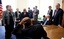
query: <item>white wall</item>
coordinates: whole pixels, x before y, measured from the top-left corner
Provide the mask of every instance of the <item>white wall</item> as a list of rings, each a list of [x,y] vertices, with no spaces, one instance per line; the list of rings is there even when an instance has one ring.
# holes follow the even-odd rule
[[[42,7],[42,10],[45,5],[48,10],[48,6],[51,5],[54,10],[55,8],[56,3],[60,3],[62,8],[62,0],[17,0],[17,7],[20,8],[21,11],[23,8],[31,7],[31,8],[36,5],[38,6],[38,8]]]
[[[32,10],[34,8],[32,7],[38,6],[38,10],[40,7],[40,0],[27,0],[27,9],[29,6]]]
[[[24,8],[28,8],[28,7],[31,7],[32,8],[32,7],[37,5],[38,6],[38,9],[42,10],[42,11],[45,10],[44,8],[48,9],[48,6],[51,5],[53,7],[53,9],[55,9],[55,5],[56,5],[56,3],[60,3],[62,8],[62,0],[2,0],[2,4],[3,4],[3,10],[7,9],[5,7],[6,7],[6,5],[11,5],[14,11],[16,10],[16,8],[19,8],[22,12]],[[41,9],[42,8],[42,9]],[[47,10],[46,10],[47,11]],[[45,11],[44,12],[45,12]]]
[[[62,9],[62,0],[54,0],[53,10],[54,9],[55,9],[56,4],[59,3],[60,3],[61,6],[60,6]]]
[[[6,10],[6,5],[11,5],[13,9],[14,12],[16,9],[16,0],[2,0],[3,11],[4,10]]]
[[[26,4],[27,4],[27,0],[17,0],[17,9],[18,7],[20,11],[24,11],[22,10],[27,7]]]
[[[40,10],[39,17],[43,18],[42,17],[43,15],[47,15],[48,7],[49,6],[51,5],[53,10],[55,10],[55,5],[58,3],[60,3],[62,9],[62,0],[17,0],[17,6],[21,11],[25,8],[31,7],[31,9],[35,6],[37,5],[39,10]]]
[[[53,10],[53,2],[54,4],[53,0],[40,0],[40,14],[41,18],[43,15],[47,15],[49,5],[50,7],[51,5]]]
[[[31,10],[34,6],[38,6],[38,8],[40,11],[40,12],[39,16],[42,17],[42,16],[47,14],[48,9],[48,5],[49,7],[51,4],[53,11],[55,8],[56,3],[60,3],[62,8],[62,0],[2,0],[3,8],[4,11],[6,9],[6,5],[11,5],[13,9],[13,11],[15,11],[17,7],[18,9],[19,7],[20,11],[23,11],[24,8],[28,9],[26,8],[31,7]]]

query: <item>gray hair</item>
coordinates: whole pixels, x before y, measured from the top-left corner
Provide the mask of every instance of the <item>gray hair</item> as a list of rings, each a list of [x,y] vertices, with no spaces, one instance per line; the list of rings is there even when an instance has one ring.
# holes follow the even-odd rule
[[[10,8],[11,6],[11,5],[7,5],[6,8],[7,10],[9,6]]]

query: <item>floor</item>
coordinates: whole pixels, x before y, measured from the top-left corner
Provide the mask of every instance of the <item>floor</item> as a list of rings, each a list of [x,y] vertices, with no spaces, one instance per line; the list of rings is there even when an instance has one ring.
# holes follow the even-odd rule
[[[0,39],[5,39],[5,27],[4,26],[0,26]],[[12,35],[12,39],[16,39],[14,35]]]

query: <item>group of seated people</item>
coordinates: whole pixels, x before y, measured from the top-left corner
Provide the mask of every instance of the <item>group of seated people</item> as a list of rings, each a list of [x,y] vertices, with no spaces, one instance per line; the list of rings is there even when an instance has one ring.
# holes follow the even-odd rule
[[[38,19],[39,10],[37,9],[37,6],[34,8],[34,11],[30,10],[30,8],[29,8],[29,12],[26,11],[26,9],[24,9],[22,13],[17,9],[17,11],[15,12],[15,15],[14,12],[11,10],[12,9],[11,6],[9,5],[6,6],[6,11],[3,12],[3,16],[2,15],[3,25],[5,26],[5,39],[11,39],[11,34],[14,34],[16,36],[16,39],[51,39],[47,37],[47,34],[46,31],[44,29],[43,26],[45,26],[45,25],[52,25],[53,24],[56,25],[60,27],[62,25],[63,10],[60,8],[60,4],[59,3],[56,5],[56,9],[55,9],[54,15],[52,16],[52,13],[53,11],[51,10],[51,6],[49,6],[49,11],[48,11],[48,15],[47,16],[43,16],[44,18],[43,18],[43,21],[41,23],[38,23],[38,20],[37,19]],[[14,24],[16,22],[16,27],[14,28]],[[31,13],[30,15],[29,13]],[[34,19],[32,20],[32,18]],[[34,13],[34,14],[31,14]],[[31,12],[33,12],[31,13]],[[33,16],[33,15],[35,15]],[[17,19],[15,20],[15,19]],[[42,23],[42,25],[41,24]]]

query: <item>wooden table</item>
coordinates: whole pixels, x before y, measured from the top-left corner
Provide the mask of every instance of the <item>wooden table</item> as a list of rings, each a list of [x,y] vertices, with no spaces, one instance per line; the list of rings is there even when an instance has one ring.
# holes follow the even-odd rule
[[[62,39],[60,38],[64,37],[64,28],[61,28],[57,26],[53,25],[48,25],[44,27],[44,29],[47,33],[47,36],[51,39]]]

